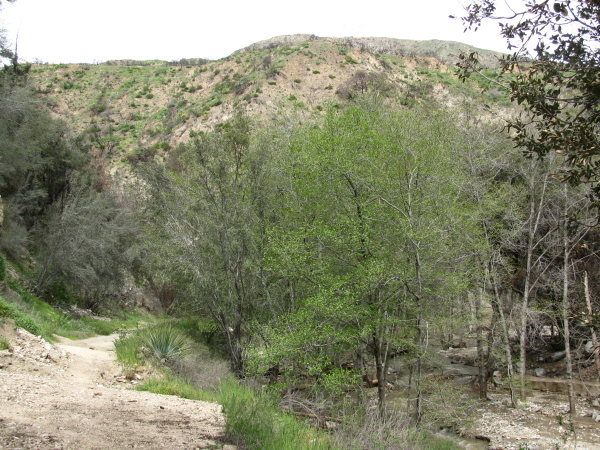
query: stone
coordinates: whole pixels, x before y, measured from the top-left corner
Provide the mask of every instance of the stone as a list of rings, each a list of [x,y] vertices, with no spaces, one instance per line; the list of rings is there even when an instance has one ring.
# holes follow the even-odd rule
[[[593,342],[590,340],[586,342],[584,346],[584,350],[586,354],[590,354],[593,353],[594,349]]]
[[[534,375],[537,377],[543,377],[547,375],[548,373],[548,371],[544,368],[537,368],[535,369],[534,370]]]
[[[561,360],[565,358],[566,354],[566,352],[564,351],[558,351],[560,352],[556,352],[550,355],[547,359],[550,362],[556,362]]]

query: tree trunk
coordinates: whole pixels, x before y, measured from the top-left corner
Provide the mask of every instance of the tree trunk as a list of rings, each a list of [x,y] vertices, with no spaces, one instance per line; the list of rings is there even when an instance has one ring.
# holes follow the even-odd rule
[[[386,412],[386,394],[387,372],[388,346],[387,342],[379,340],[378,338],[374,337],[373,339],[376,367],[377,378],[378,382],[377,386],[378,390],[378,405],[379,415],[381,419],[385,418]]]
[[[539,199],[539,203],[536,204],[535,188],[536,178],[532,175],[530,186],[530,214],[528,220],[528,229],[526,259],[526,270],[524,283],[521,313],[520,342],[520,397],[522,401],[526,400],[527,395],[525,383],[526,373],[526,348],[527,316],[531,292],[533,288],[532,283],[534,258],[534,249],[540,241],[535,241],[539,225],[541,218],[541,214],[544,203],[545,193],[547,186],[548,174],[544,175],[542,190]]]
[[[511,407],[516,407],[516,397],[513,382],[514,381],[512,353],[510,343],[509,331],[504,312],[504,306],[495,277],[494,269],[492,267],[491,275],[495,301],[498,306],[498,311],[501,323],[505,348],[507,371],[507,376],[511,402]]]
[[[563,235],[563,284],[562,307],[562,315],[564,331],[564,339],[566,356],[567,372],[567,378],[569,402],[569,411],[571,415],[575,414],[575,397],[573,385],[572,355],[571,353],[570,340],[569,312],[570,308],[568,295],[569,285],[569,263],[570,259],[569,244],[569,239],[567,225],[567,186],[565,183],[564,187],[565,199],[564,210]]]
[[[592,341],[594,352],[594,357],[596,365],[597,371],[597,380],[600,384],[600,349],[599,349],[597,336],[594,327],[591,328]],[[589,290],[588,275],[587,271],[585,273],[584,280],[585,296],[589,315],[593,314]]]
[[[481,400],[487,399],[487,374],[483,344],[483,331],[482,314],[481,310],[482,306],[482,298],[484,294],[484,288],[480,289],[480,293],[475,301],[476,334],[477,338],[477,348],[479,375],[478,374],[479,382],[479,396]]]
[[[357,345],[355,356],[356,356],[356,373],[358,374],[359,378],[357,397],[357,405],[361,405],[364,401],[364,395],[363,380],[365,375],[364,360],[364,345]]]

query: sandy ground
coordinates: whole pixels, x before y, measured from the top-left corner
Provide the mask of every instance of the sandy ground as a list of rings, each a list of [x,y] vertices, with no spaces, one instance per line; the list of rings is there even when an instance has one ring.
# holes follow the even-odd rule
[[[0,327],[0,334],[8,338],[12,348],[0,352],[0,448],[15,449],[161,449],[234,448],[222,443],[224,421],[219,404],[184,399],[132,390],[131,382],[121,377],[117,366],[112,343],[116,336],[101,336],[79,341],[61,339],[60,343],[52,345],[22,330],[14,330],[7,323]]]

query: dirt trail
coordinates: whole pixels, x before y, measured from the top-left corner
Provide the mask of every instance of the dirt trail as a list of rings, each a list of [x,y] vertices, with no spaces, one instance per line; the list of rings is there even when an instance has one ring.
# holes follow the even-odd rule
[[[52,345],[22,330],[14,330],[5,323],[0,329],[0,334],[8,338],[12,349],[0,352],[0,448],[17,449],[165,449],[234,448],[221,443],[224,423],[219,404],[183,399],[127,389],[131,384],[119,376],[112,344],[115,336],[103,336],[77,341],[62,338],[58,344]]]

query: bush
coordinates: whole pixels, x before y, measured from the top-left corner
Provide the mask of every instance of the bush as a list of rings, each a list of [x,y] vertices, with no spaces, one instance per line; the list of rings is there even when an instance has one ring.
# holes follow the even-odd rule
[[[129,367],[134,367],[139,366],[145,363],[144,358],[150,358],[156,362],[173,364],[176,360],[184,357],[191,348],[189,340],[183,332],[168,324],[158,324],[145,329],[139,330],[128,336],[122,336],[114,343],[118,361],[122,364]]]
[[[151,356],[160,361],[172,361],[185,355],[190,349],[189,341],[184,334],[170,325],[158,325],[147,330],[147,332],[143,340]]]

